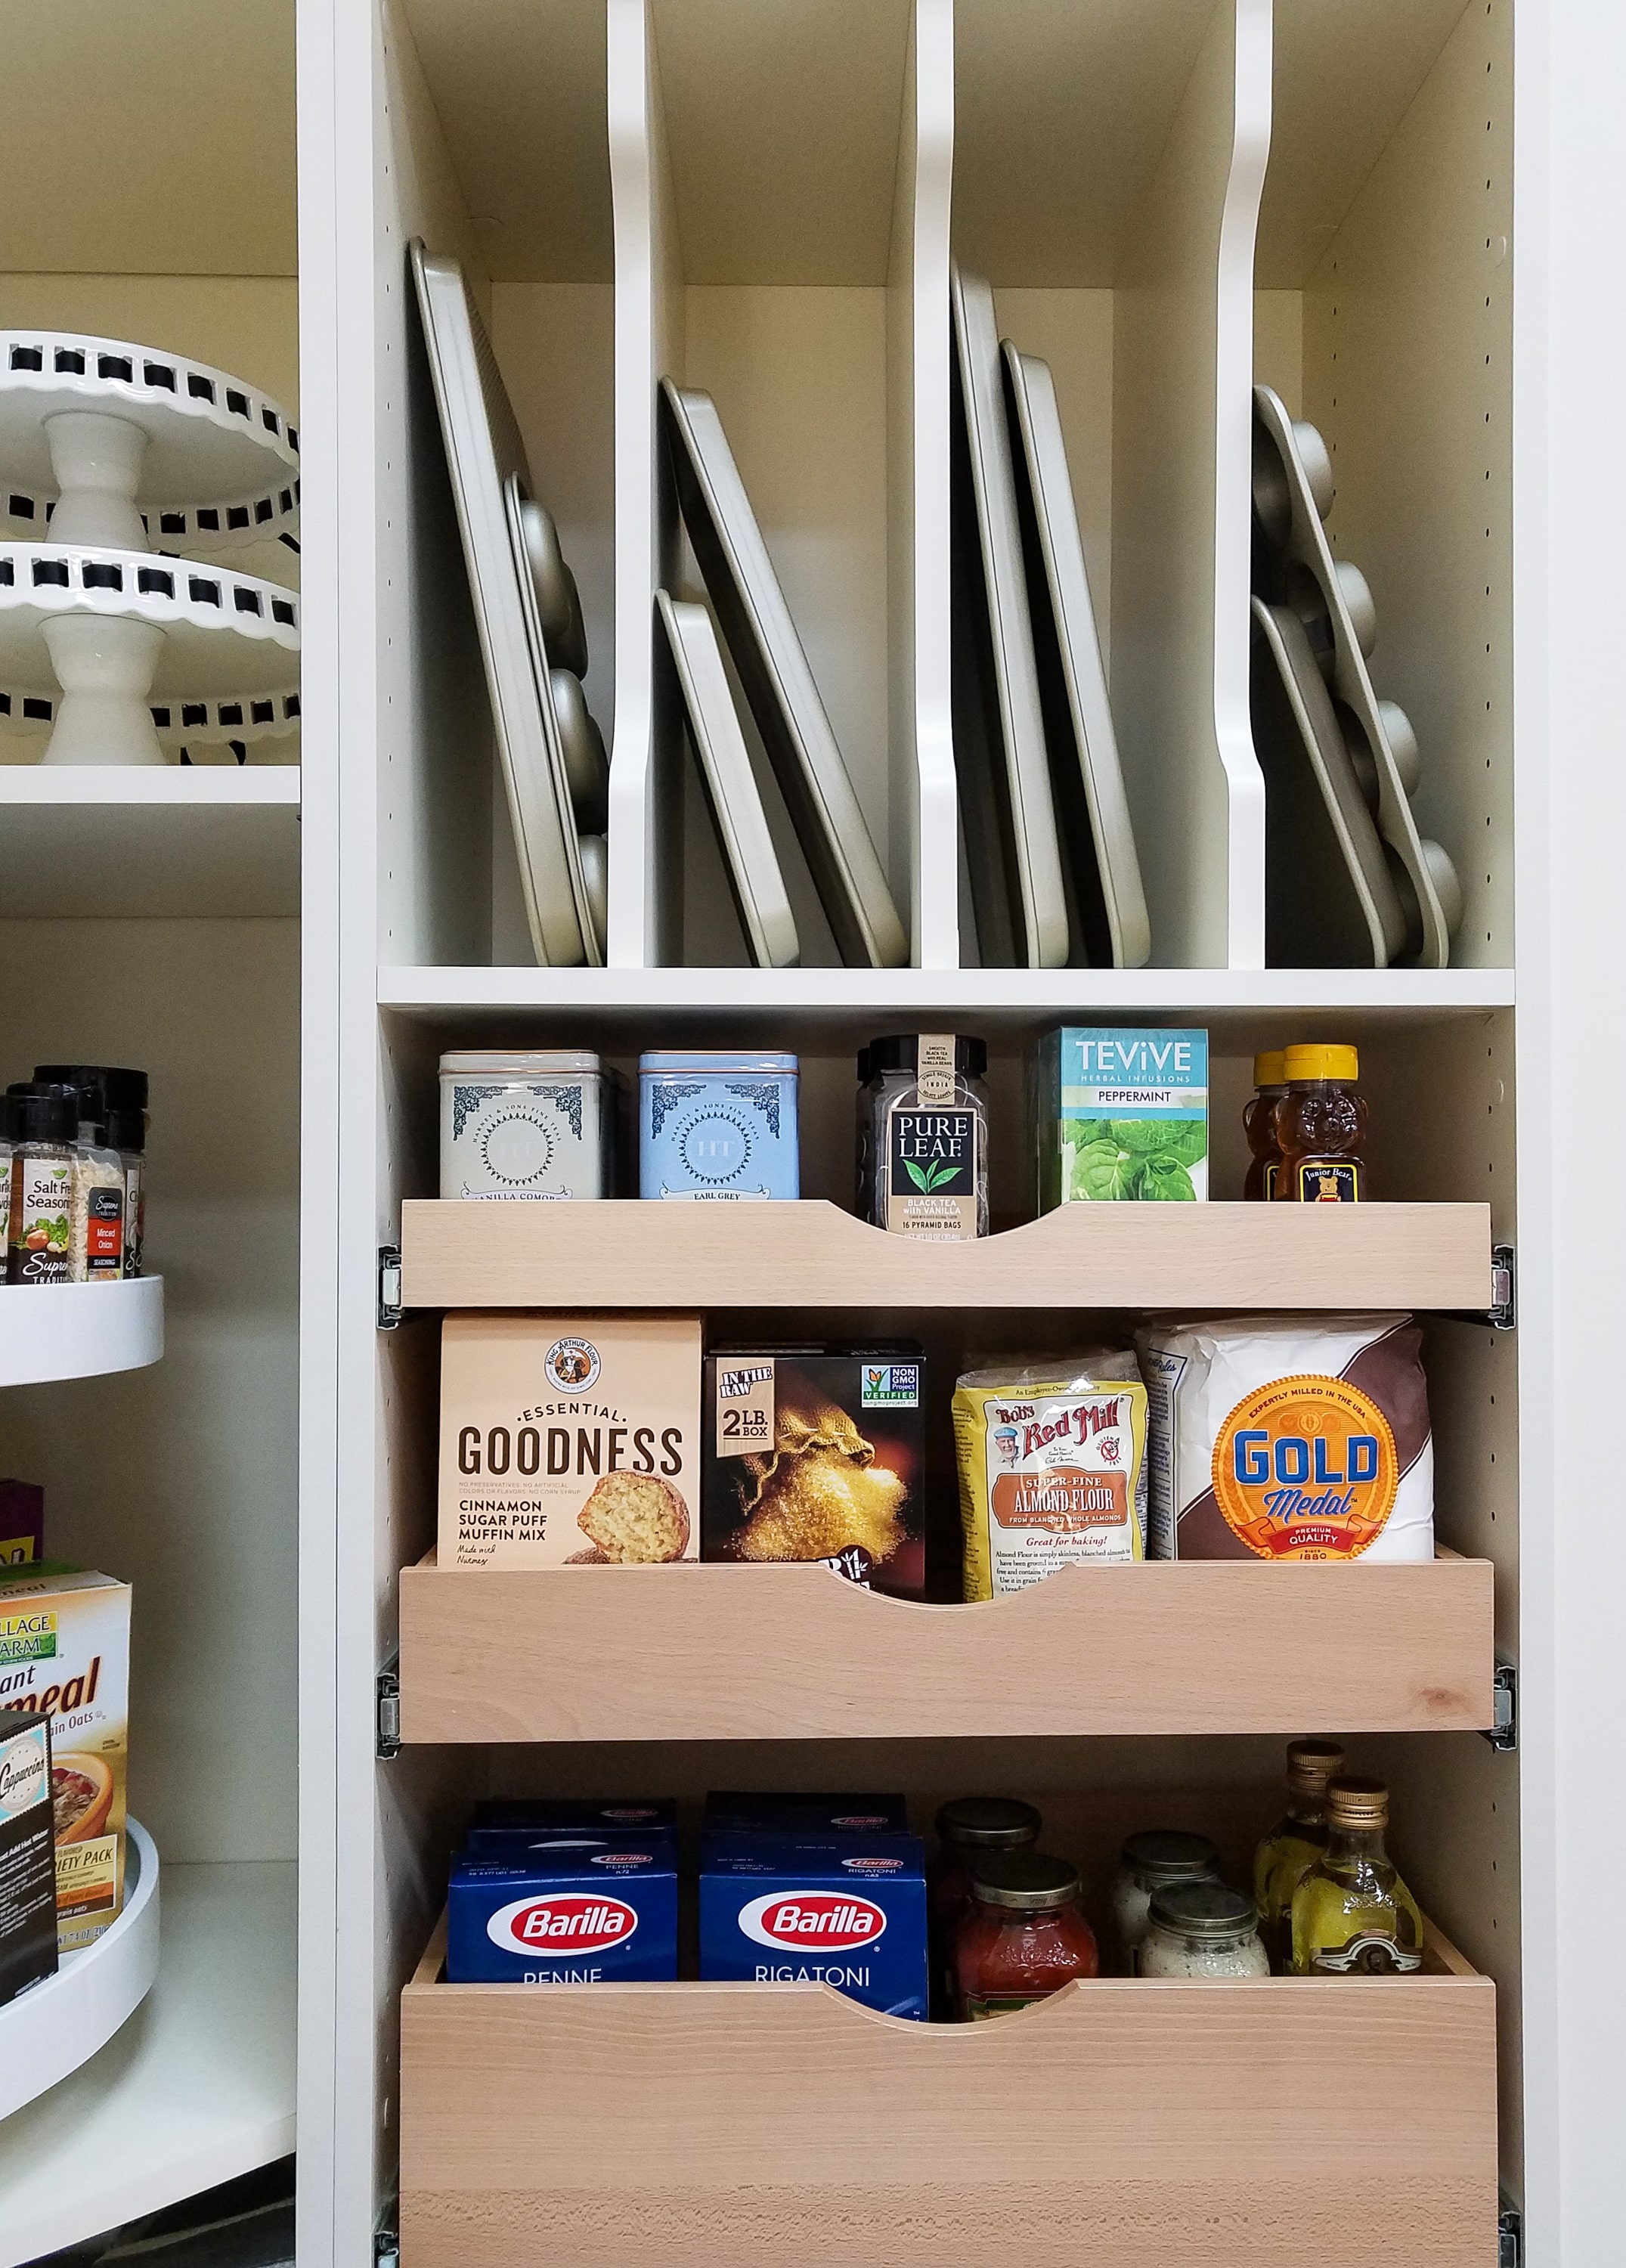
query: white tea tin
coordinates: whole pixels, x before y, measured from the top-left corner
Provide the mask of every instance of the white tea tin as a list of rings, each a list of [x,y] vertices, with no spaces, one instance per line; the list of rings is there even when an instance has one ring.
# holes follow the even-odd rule
[[[443,1198],[544,1200],[603,1197],[613,1186],[614,1086],[596,1054],[584,1051],[452,1052],[440,1057],[440,1194]]]

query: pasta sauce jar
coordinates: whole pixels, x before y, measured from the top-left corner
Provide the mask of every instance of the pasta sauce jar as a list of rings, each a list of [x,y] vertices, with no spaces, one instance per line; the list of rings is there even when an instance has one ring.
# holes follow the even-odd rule
[[[928,1877],[928,1921],[932,1949],[932,1990],[942,1996],[941,2015],[947,2017],[957,1998],[953,1953],[958,1926],[971,1904],[973,1872],[980,1862],[995,1852],[1034,1849],[1042,1822],[1034,1807],[1012,1798],[973,1797],[954,1800],[940,1807],[936,1821],[939,1852]]]
[[[1094,1978],[1100,1972],[1096,1939],[1078,1903],[1081,1883],[1071,1862],[1034,1851],[1018,1850],[980,1857],[974,1867],[971,1903],[961,1921],[955,1939],[956,2011],[962,2021],[979,2021],[1024,2007],[1058,1992],[1075,1978]]]

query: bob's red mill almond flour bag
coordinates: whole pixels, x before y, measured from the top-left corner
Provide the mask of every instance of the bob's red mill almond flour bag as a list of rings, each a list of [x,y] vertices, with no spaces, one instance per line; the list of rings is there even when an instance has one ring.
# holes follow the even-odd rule
[[[1433,1469],[1430,1417],[1419,1329],[1409,1315],[1357,1314],[1255,1317],[1146,1328],[1137,1337],[1150,1398],[1150,1556],[1155,1558],[1214,1558],[1425,1560],[1433,1556]]]
[[[1146,1395],[1132,1351],[1068,1355],[965,1373],[957,1382],[953,1405],[964,1541],[964,1597],[972,1602],[1027,1587],[1063,1565],[1078,1562],[1132,1562],[1144,1557]]]
[[[449,1314],[443,1324],[438,1560],[441,1567],[498,1568],[672,1562],[699,1557],[701,1328],[697,1319],[681,1317]]]

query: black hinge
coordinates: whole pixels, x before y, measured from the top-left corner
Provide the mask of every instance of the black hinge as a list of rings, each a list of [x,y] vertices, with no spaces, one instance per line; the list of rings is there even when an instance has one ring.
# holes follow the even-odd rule
[[[1522,2268],[1524,2250],[1523,2242],[1522,2214],[1518,2207],[1504,2200],[1498,2214],[1497,2268]]]
[[[374,2268],[399,2268],[400,2242],[398,2233],[390,2228],[380,2228],[374,2231],[373,2246]]]
[[[1517,1325],[1517,1285],[1515,1248],[1512,1242],[1495,1244],[1492,1248],[1492,1300],[1485,1319],[1493,1329],[1512,1331]]]
[[[396,1655],[377,1673],[375,1684],[376,1735],[376,1754],[380,1760],[393,1760],[398,1754],[401,1745],[401,1732],[400,1690]]]
[[[386,1244],[378,1248],[378,1327],[381,1329],[394,1329],[402,1321],[401,1289],[401,1254],[398,1245]]]
[[[1499,1660],[1495,1666],[1493,1686],[1493,1724],[1483,1734],[1493,1748],[1502,1752],[1514,1752],[1518,1744],[1518,1674],[1516,1663]]]

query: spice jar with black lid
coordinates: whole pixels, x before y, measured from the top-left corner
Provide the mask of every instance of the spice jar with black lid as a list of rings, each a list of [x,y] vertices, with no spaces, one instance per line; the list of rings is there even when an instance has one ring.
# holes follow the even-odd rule
[[[67,1283],[70,1278],[73,1176],[79,1116],[79,1095],[76,1086],[51,1082],[18,1082],[8,1089],[12,1139],[7,1281],[13,1285],[40,1286]]]
[[[81,1106],[81,1118],[99,1122],[106,1145],[119,1153],[123,1177],[122,1273],[127,1278],[141,1275],[144,1234],[144,1154],[148,1122],[149,1076],[146,1071],[126,1067],[85,1064],[36,1065],[34,1079],[71,1085],[91,1099]]]
[[[989,1233],[989,1117],[986,1043],[980,1039],[948,1034],[893,1035],[874,1041],[859,1058],[861,1076],[867,1058],[868,1075],[858,1097],[862,1211],[871,1223],[889,1232],[931,1241],[963,1241]]]

